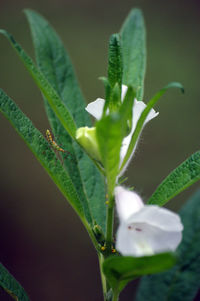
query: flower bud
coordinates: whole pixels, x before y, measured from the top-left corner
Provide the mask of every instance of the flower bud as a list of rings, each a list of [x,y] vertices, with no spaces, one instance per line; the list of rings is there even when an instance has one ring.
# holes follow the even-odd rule
[[[96,136],[96,128],[94,127],[91,128],[87,127],[80,127],[82,128],[78,128],[76,132],[76,139],[78,142],[85,150],[88,154],[89,156],[98,161],[101,161],[100,152],[99,153],[99,148]]]

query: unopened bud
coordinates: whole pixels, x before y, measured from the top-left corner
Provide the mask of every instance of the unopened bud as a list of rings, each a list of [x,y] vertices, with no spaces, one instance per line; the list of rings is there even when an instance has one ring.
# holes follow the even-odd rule
[[[98,161],[101,161],[101,159],[98,144],[96,136],[96,128],[94,127],[91,128],[87,127],[80,127],[82,128],[78,128],[76,132],[76,138],[80,145],[85,149],[89,156]]]

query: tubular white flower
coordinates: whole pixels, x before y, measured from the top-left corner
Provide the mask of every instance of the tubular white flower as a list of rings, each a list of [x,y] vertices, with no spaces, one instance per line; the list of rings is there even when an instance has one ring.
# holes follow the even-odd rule
[[[139,257],[140,256],[151,255],[167,251],[175,251],[175,250],[181,241],[183,227],[179,215],[176,214],[165,208],[153,205],[144,205],[139,195],[132,191],[128,191],[124,187],[119,186],[115,188],[115,196],[117,212],[119,217],[119,225],[116,236],[116,248],[122,255]]]
[[[131,130],[128,136],[126,136],[123,140],[120,152],[120,167],[122,163],[127,152],[131,139],[132,135],[134,132],[138,121],[142,113],[146,106],[146,104],[145,103],[141,101],[137,101],[137,99],[134,99],[132,111],[132,125]],[[93,102],[89,103],[86,108],[86,111],[89,113],[98,120],[101,118],[103,112],[103,108],[105,103],[105,99],[98,98]],[[151,109],[151,110],[147,116],[143,126],[144,127],[147,122],[156,117],[159,113],[157,111],[156,113],[154,109]],[[120,176],[123,174],[131,159],[135,151],[137,142],[129,159],[120,174]],[[127,86],[123,85],[122,86],[122,92],[121,97],[123,103],[123,101],[127,91]]]

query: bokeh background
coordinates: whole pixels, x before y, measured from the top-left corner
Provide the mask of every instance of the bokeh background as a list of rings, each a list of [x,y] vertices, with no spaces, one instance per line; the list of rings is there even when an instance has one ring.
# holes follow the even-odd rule
[[[76,72],[84,94],[88,102],[105,95],[98,77],[107,74],[107,52],[109,36],[118,30],[132,7],[140,7],[144,13],[147,29],[148,58],[145,85],[145,102],[157,91],[170,81],[180,81],[185,87],[186,92],[184,96],[177,90],[171,90],[162,98],[157,107],[161,115],[146,127],[142,137],[135,157],[127,173],[129,186],[134,186],[146,200],[165,176],[188,156],[199,149],[200,141],[199,123],[200,119],[200,96],[199,89],[200,67],[199,63],[200,51],[200,1],[176,0],[171,1],[131,0],[116,1],[72,0],[16,0],[0,0],[0,27],[9,30],[28,52],[32,57],[34,54],[29,30],[25,17],[21,11],[25,8],[32,8],[44,15],[56,29],[63,41],[75,66]],[[1,170],[0,191],[0,260],[26,289],[32,301],[56,300],[93,301],[102,301],[102,296],[97,257],[86,232],[78,218],[51,180],[5,118],[0,115],[0,166]],[[32,120],[37,128],[44,133],[48,126],[40,93],[27,72],[5,39],[1,35],[0,40],[0,86],[17,102],[20,107]],[[197,184],[172,200],[167,207],[177,211],[200,185]],[[121,296],[121,301],[134,300],[136,285],[131,283]],[[0,290],[0,301],[12,300],[4,292]]]

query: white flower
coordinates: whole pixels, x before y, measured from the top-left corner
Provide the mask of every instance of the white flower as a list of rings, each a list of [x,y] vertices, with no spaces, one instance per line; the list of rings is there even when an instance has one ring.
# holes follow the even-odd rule
[[[144,205],[139,195],[132,191],[127,190],[121,186],[115,187],[115,196],[117,212],[119,217],[119,225],[116,236],[116,248],[122,255],[139,257],[140,256],[151,255],[168,251],[175,251],[175,250],[181,241],[183,227],[179,215],[176,214],[165,208],[154,205]]]
[[[131,140],[132,134],[133,134],[136,127],[138,121],[142,113],[146,106],[146,104],[145,103],[141,101],[137,101],[137,99],[134,99],[134,101],[132,111],[132,125],[131,130],[128,136],[126,136],[123,140],[120,152],[120,168],[128,149]],[[103,108],[105,103],[105,100],[101,98],[97,98],[94,102],[89,103],[86,108],[87,111],[94,117],[98,120],[101,118],[103,112]],[[151,109],[151,110],[147,116],[143,126],[149,121],[157,116],[159,114],[157,111],[156,113],[154,109]],[[135,151],[136,147],[136,144],[135,146],[132,153],[130,157],[120,174],[121,176],[123,172],[124,172],[130,161]],[[125,95],[127,91],[127,86],[123,85],[122,86],[122,93],[121,98],[123,102]]]

